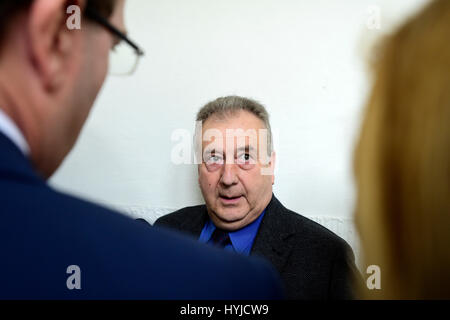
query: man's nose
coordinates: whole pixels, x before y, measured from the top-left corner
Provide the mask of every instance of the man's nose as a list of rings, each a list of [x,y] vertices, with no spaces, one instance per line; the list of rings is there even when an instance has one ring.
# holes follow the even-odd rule
[[[224,185],[226,186],[230,186],[238,183],[237,166],[234,164],[224,164],[220,182]]]

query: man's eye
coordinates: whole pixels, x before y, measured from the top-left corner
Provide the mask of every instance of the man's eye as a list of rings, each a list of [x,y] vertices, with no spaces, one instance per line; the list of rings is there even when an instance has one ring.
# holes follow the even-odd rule
[[[215,163],[221,163],[222,159],[221,157],[217,156],[211,156],[210,158],[209,156],[208,163],[212,164]]]
[[[241,162],[246,162],[250,161],[251,157],[252,156],[248,153],[245,153],[241,155],[238,158],[238,160]]]

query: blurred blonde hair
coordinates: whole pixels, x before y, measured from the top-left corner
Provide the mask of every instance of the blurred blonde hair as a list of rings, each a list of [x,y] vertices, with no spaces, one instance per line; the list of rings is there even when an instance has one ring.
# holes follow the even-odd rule
[[[355,152],[355,173],[358,193],[355,218],[361,241],[365,265],[378,265],[381,269],[381,290],[363,291],[364,298],[401,299],[411,299],[450,298],[450,0],[440,0],[432,2],[391,36],[385,39],[375,61],[373,89],[367,107],[360,137]]]

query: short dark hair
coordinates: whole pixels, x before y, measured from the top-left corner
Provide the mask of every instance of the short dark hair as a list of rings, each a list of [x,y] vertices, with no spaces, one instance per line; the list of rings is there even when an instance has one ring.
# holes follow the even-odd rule
[[[28,9],[34,0],[0,0],[0,48],[1,46],[6,32],[12,18],[21,11]],[[115,7],[116,0],[87,0],[86,6],[106,18],[110,17]],[[67,1],[69,6],[71,1]]]

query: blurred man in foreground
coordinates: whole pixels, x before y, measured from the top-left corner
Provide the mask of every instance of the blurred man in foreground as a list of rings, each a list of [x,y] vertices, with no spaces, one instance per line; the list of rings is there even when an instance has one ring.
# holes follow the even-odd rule
[[[123,19],[124,0],[80,0],[76,1],[54,0],[2,0],[0,4],[0,168],[0,249],[2,256],[0,267],[0,299],[61,299],[276,299],[282,296],[275,272],[264,263],[215,250],[171,233],[153,230],[119,214],[54,190],[44,181],[53,174],[73,146],[107,74],[109,51],[124,42],[137,57],[143,52],[126,37]],[[68,10],[75,14],[78,8],[82,12],[81,29],[68,29]]]

